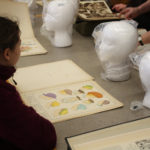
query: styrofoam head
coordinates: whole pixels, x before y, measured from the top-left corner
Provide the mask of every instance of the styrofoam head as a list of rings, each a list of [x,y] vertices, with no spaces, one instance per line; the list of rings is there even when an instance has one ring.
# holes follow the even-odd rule
[[[75,13],[75,11],[72,1],[69,2],[68,0],[54,0],[56,1],[52,1],[48,3],[47,12],[44,18],[45,26],[46,24],[46,29],[50,31],[53,30],[62,30],[66,28],[71,24],[73,24],[74,17]]]
[[[99,46],[99,51],[98,49],[99,56],[102,62],[109,62],[118,64],[123,62],[126,61],[127,58],[130,52],[131,53],[136,48],[137,44],[137,37],[138,39],[137,29],[130,24],[126,22],[122,21],[113,21],[115,22],[108,23],[104,28],[100,36],[101,36],[101,42]]]
[[[145,54],[141,60],[139,67],[139,71],[140,77],[142,83],[146,89],[147,90],[149,90],[150,92],[150,52],[149,52]]]
[[[150,52],[147,52],[142,58],[140,62],[139,69],[140,78],[144,88],[145,92],[144,98],[143,101],[143,105],[146,107],[150,108],[150,83],[149,79],[150,75],[150,64],[149,66],[150,62]]]

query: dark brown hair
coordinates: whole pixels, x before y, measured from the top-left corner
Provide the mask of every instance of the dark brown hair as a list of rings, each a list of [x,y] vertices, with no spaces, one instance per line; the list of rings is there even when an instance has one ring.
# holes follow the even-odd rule
[[[20,30],[18,25],[16,21],[13,21],[8,18],[4,17],[0,17],[0,53],[3,53],[6,48],[10,48],[11,50],[15,50],[14,49],[16,45],[19,40],[19,36]]]

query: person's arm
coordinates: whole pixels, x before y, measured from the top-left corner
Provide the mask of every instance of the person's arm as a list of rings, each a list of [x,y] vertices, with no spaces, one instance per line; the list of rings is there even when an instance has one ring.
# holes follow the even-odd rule
[[[138,6],[139,14],[142,14],[147,12],[150,11],[150,0],[147,0],[146,2]]]
[[[131,19],[135,18],[140,15],[149,11],[150,11],[150,0],[147,0],[146,2],[136,7],[128,7],[124,9],[120,12],[120,14],[125,16],[126,19]]]
[[[1,99],[0,104],[1,107],[0,112],[0,127],[1,131],[0,136],[7,140],[11,142],[19,148],[23,149],[32,150],[52,150],[56,145],[56,134],[55,129],[52,123],[42,117],[37,113],[35,111],[32,107],[29,107],[23,104],[21,99],[18,93],[15,89],[10,86],[7,88],[11,88],[9,90],[5,90],[5,88],[0,88],[0,95]]]

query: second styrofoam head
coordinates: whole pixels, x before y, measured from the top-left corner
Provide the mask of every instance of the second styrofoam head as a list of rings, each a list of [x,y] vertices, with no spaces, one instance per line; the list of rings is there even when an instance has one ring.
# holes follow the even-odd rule
[[[114,81],[121,81],[126,80],[129,76],[130,71],[129,71],[128,59],[128,55],[136,48],[137,44],[137,40],[138,36],[136,27],[126,21],[113,21],[115,22],[111,22],[104,24],[103,24],[98,27],[96,27],[95,32],[93,35],[95,37],[96,41],[96,50],[99,58],[106,74],[106,78],[107,78]],[[121,75],[121,76],[117,77],[118,72]]]

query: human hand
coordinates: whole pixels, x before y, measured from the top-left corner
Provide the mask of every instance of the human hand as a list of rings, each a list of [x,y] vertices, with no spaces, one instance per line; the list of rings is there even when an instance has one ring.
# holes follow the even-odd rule
[[[128,6],[125,4],[119,3],[121,4],[115,4],[112,8],[112,10],[114,10],[118,12],[119,12],[126,8]]]
[[[120,12],[120,15],[125,15],[123,16],[127,19],[131,19],[136,18],[139,14],[140,11],[139,11],[138,7],[128,7],[124,9]]]

